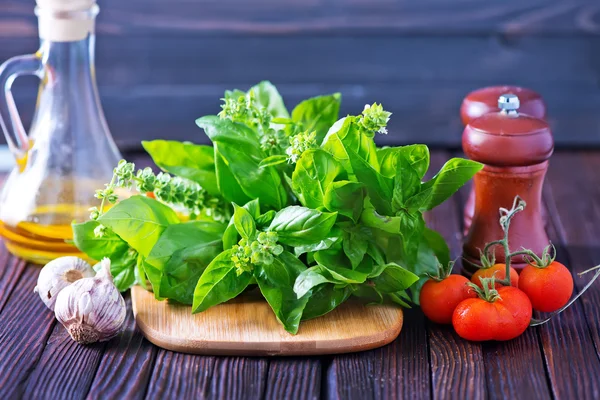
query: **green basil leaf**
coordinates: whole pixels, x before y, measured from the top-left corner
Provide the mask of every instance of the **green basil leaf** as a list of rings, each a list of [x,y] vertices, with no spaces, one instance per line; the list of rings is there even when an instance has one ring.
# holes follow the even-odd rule
[[[304,308],[310,296],[307,293],[299,298],[294,291],[294,283],[299,275],[305,268],[304,264],[291,254],[284,251],[282,254],[275,258],[274,263],[267,265],[263,264],[256,266],[254,275],[261,292],[274,312],[279,322],[284,326],[285,330],[293,334],[297,333]]]
[[[372,167],[375,171],[379,172],[379,164],[377,158],[377,149],[372,137],[365,134],[356,123],[356,117],[347,117],[335,123],[328,132],[324,140],[323,149],[329,152],[341,162],[350,174],[353,167],[347,164],[348,160],[352,161],[352,152]]]
[[[378,213],[368,199],[366,199],[364,205],[364,210],[361,216],[361,221],[365,226],[378,229],[388,233],[394,234],[398,234],[400,231],[400,218],[398,217],[385,216]]]
[[[326,314],[333,310],[348,299],[351,293],[351,290],[349,286],[341,287],[337,287],[332,284],[325,284],[315,289],[307,303],[304,309],[302,320],[309,320]]]
[[[258,228],[262,229],[270,225],[276,214],[276,211],[272,210],[270,210],[265,213],[261,215],[256,218],[256,224]]]
[[[319,265],[317,265],[303,271],[297,278],[294,284],[293,288],[298,298],[302,297],[308,293],[314,288],[325,283],[338,283],[331,280],[327,277],[321,274],[323,267]]]
[[[321,240],[320,241],[304,245],[294,246],[294,252],[297,257],[305,253],[314,252],[322,250],[326,250],[331,248],[342,240],[342,233],[340,229],[334,226],[328,236]]]
[[[238,232],[235,226],[234,217],[232,216],[223,234],[222,241],[223,239],[223,249],[225,250],[229,249],[238,243]],[[257,218],[260,214],[260,204],[258,199],[254,199],[246,203],[242,208],[246,209],[253,218]]]
[[[443,265],[448,265],[451,261],[449,248],[445,240],[439,233],[434,230],[425,227],[423,234],[423,238],[425,243],[433,252],[439,261]]]
[[[337,217],[337,213],[327,213],[300,206],[289,206],[277,212],[268,230],[277,232],[281,243],[291,246],[303,246],[317,243],[327,237],[333,226]]]
[[[363,283],[367,279],[368,273],[362,272],[348,268],[350,266],[346,258],[338,252],[332,251],[320,251],[315,253],[315,259],[320,267],[324,268],[319,272],[328,278],[333,282],[347,284]]]
[[[358,181],[364,184],[373,204],[378,212],[385,215],[392,215],[392,208],[391,203],[393,190],[393,181],[378,172],[366,161],[361,158],[351,150],[347,150],[350,157],[350,162],[355,175]]]
[[[397,173],[397,158],[400,153],[403,157],[417,173],[420,181],[423,178],[429,167],[430,159],[429,150],[426,145],[416,144],[412,145],[397,147],[386,147],[377,149],[377,155],[380,166],[380,171],[382,175],[391,178],[395,177]]]
[[[400,221],[400,228],[399,232],[402,239],[402,247],[407,261],[410,265],[416,261],[419,247],[421,242],[425,224],[422,214],[420,212],[412,213],[401,211],[398,217]]]
[[[244,208],[239,206],[234,203],[234,214],[233,218],[236,229],[241,236],[246,240],[251,242],[255,238],[257,233],[256,226],[254,219],[250,213]]]
[[[430,153],[428,148],[426,145],[418,144],[398,147],[398,151],[409,164],[417,173],[420,181],[424,177],[426,173],[429,168],[430,160]],[[398,166],[396,169],[398,170]]]
[[[372,284],[374,284],[377,290],[382,293],[393,293],[410,288],[413,284],[419,280],[419,277],[415,274],[395,263],[389,263],[383,271],[377,276],[371,279]]]
[[[394,178],[396,174],[396,159],[398,151],[398,147],[385,147],[377,149],[377,157],[379,162],[380,168],[380,173],[385,176],[389,178]]]
[[[317,143],[321,143],[328,130],[338,119],[341,100],[340,92],[334,94],[315,97],[305,100],[296,106],[292,112],[292,121],[301,125],[302,130],[310,132],[317,131]]]
[[[159,290],[160,296],[186,304],[192,304],[193,302],[195,288],[198,282],[200,277],[207,267],[222,251],[222,243],[220,239],[212,242],[201,243],[175,251],[166,264],[165,264]]]
[[[259,167],[260,162],[264,159],[265,155],[261,148],[255,132],[244,125],[232,122],[227,119],[222,119],[216,116],[206,116],[196,120],[197,125],[204,129],[206,133],[216,145],[219,153],[222,157],[230,172],[242,189],[245,195],[252,199],[259,198],[262,205],[279,209],[285,206],[287,202],[287,192],[282,184],[280,175],[274,167]],[[244,204],[247,200],[242,201],[230,200],[238,204]],[[223,183],[219,180],[219,188],[223,190]],[[217,171],[220,175],[220,166],[217,166]],[[231,194],[223,192],[224,197]]]
[[[345,254],[348,258],[350,260],[352,268],[355,269],[362,261],[366,253],[370,239],[370,231],[368,228],[359,226],[353,226],[344,230],[342,246]]]
[[[135,284],[140,286],[146,290],[150,290],[150,287],[148,285],[148,280],[144,265],[146,259],[141,255],[137,253],[137,258],[135,272]]]
[[[376,288],[367,284],[362,284],[354,287],[353,290],[352,295],[360,298],[369,305],[382,304],[384,300],[383,294]]]
[[[218,149],[219,147],[218,143],[214,143],[215,167],[217,182],[221,195],[228,201],[238,204],[244,204],[251,200],[249,196],[245,194],[242,188],[231,171],[225,159],[221,155]]]
[[[142,141],[142,145],[152,158],[155,164],[163,170],[177,176],[185,178],[198,183],[210,194],[214,196],[220,195],[215,172],[214,149],[210,146],[193,144],[188,142],[184,142],[160,140]]]
[[[375,264],[378,265],[382,265],[386,263],[385,258],[385,254],[377,244],[373,242],[369,242],[368,245],[367,250],[367,254],[373,259]]]
[[[111,261],[115,261],[125,253],[126,253],[130,246],[110,229],[107,229],[105,233],[102,237],[96,237],[94,231],[101,223],[97,221],[88,221],[83,223],[76,223],[72,224],[73,236],[73,240],[78,249],[91,258],[98,261],[105,257],[109,257]]]
[[[144,265],[146,273],[151,284],[156,298],[169,298],[185,304],[192,304],[194,290],[200,276],[209,263],[222,251],[222,243],[221,239],[225,226],[219,223],[206,221],[192,221],[184,223],[171,225],[164,231],[146,259]]]
[[[405,201],[419,192],[421,185],[421,179],[418,172],[411,163],[411,160],[401,152],[398,152],[396,159],[396,166],[397,170],[394,180],[394,186],[392,198],[392,212],[395,213],[405,207]]]
[[[151,198],[144,196],[136,195],[119,202],[100,217],[98,221],[102,224],[108,227],[139,253],[147,257],[162,233],[169,225],[178,224],[180,221],[175,212],[169,207]]]
[[[202,274],[195,289],[192,308],[193,313],[201,312],[215,305],[222,303],[238,296],[249,284],[252,278],[252,274],[247,272],[237,275],[236,269],[231,258],[232,254],[232,250],[226,250],[217,256],[207,267]]]
[[[423,211],[432,209],[445,201],[476,174],[483,166],[482,164],[469,160],[458,158],[453,158],[447,162],[437,174],[429,181],[423,184],[417,199],[407,206],[414,208],[418,208]]]
[[[332,182],[326,189],[323,199],[323,205],[330,211],[339,213],[350,218],[357,223],[363,209],[364,197],[363,191],[364,185],[358,182],[353,182],[343,180],[345,181]]]
[[[387,297],[393,302],[405,308],[411,308],[411,305],[408,303],[412,300],[408,296],[405,291],[399,291],[401,292],[387,294]]]
[[[281,164],[286,163],[288,158],[286,155],[273,155],[268,157],[267,157],[260,161],[259,166],[260,167],[266,167],[275,166]]]
[[[285,118],[289,118],[289,114],[286,108],[283,100],[276,87],[270,81],[263,81],[258,84],[250,88],[248,92],[253,92],[258,105],[266,108],[269,113],[274,117]]]
[[[335,179],[341,176],[345,176],[346,172],[340,163],[336,161],[332,155],[321,149],[312,149],[304,152],[297,162],[295,169],[292,175],[292,182],[293,188],[298,197],[299,201],[306,207],[313,208],[323,207],[325,192]]]

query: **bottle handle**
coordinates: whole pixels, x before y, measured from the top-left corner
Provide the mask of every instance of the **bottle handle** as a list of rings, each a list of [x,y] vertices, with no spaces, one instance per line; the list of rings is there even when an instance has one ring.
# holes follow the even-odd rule
[[[39,55],[33,54],[13,57],[8,60],[0,66],[0,125],[4,132],[9,149],[13,154],[18,162],[24,159],[30,147],[29,140],[18,112],[11,90],[12,85],[14,81],[18,76],[27,75],[34,75],[39,77],[42,70],[42,63]]]

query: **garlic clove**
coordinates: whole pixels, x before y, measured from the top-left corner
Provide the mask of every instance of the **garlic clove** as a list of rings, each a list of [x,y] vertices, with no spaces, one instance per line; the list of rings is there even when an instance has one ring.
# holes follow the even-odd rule
[[[95,277],[84,278],[75,282],[61,291],[57,297],[55,307],[55,316],[67,330],[73,339],[82,344],[88,344],[100,341],[106,341],[117,335],[122,328],[126,317],[126,307],[124,299],[112,281],[112,276],[110,272],[110,260],[106,258],[101,261],[101,269]]]
[[[94,277],[95,273],[92,267],[86,261],[74,256],[67,256],[55,259],[44,266],[40,271],[34,292],[38,293],[41,299],[50,310],[54,310],[56,298],[60,291],[74,282],[84,278]]]

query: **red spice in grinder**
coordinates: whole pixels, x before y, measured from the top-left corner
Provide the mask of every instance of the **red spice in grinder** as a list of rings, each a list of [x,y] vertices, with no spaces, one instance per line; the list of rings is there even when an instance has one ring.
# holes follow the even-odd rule
[[[536,92],[529,89],[516,86],[493,86],[475,90],[468,94],[463,100],[460,111],[461,118],[465,126],[475,119],[492,112],[497,112],[501,110],[498,107],[498,98],[502,95],[507,93],[516,95],[519,98],[520,104],[519,112],[536,118],[545,120],[546,116],[546,106],[540,95]],[[464,234],[467,234],[472,221],[475,205],[475,193],[472,189],[464,207]]]
[[[519,112],[519,98],[513,94],[506,94],[499,97],[498,104],[501,111],[486,114],[470,122],[465,128],[462,141],[465,154],[471,159],[485,164],[484,168],[474,176],[475,205],[473,220],[463,248],[464,268],[470,274],[479,266],[480,250],[488,243],[503,237],[503,233],[498,221],[499,217],[498,211],[500,207],[510,208],[517,194],[527,203],[527,208],[512,221],[509,241],[513,249],[524,247],[530,249],[539,254],[549,243],[541,214],[542,205],[541,200],[543,182],[548,166],[548,161],[553,151],[553,138],[548,125],[545,121]],[[522,257],[514,257],[513,266],[519,270],[527,264]],[[504,253],[496,248],[496,262],[504,263]]]

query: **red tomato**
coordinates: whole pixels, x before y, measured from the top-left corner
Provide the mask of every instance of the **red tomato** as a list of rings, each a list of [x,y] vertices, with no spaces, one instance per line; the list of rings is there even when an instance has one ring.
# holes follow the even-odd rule
[[[469,280],[462,275],[453,274],[440,281],[430,279],[423,285],[420,295],[420,306],[427,318],[434,322],[442,324],[450,324],[452,321],[452,315],[457,305],[465,299],[477,297],[475,291],[468,286]]]
[[[497,280],[503,280],[506,276],[506,265],[498,263],[488,268],[481,268],[475,272],[471,278],[471,281],[481,288],[482,287],[481,282],[479,278],[490,278],[494,275]],[[519,274],[515,269],[511,267],[510,270],[510,276],[511,286],[518,287],[519,278]],[[502,287],[503,285],[496,283],[496,288]]]
[[[541,268],[530,265],[526,266],[521,273],[519,281],[519,289],[526,293],[530,300],[534,309],[543,312],[552,312],[557,310],[566,305],[573,293],[573,279],[569,270],[561,263],[554,261],[546,267]]]
[[[526,294],[517,288],[513,287],[502,287],[497,289],[499,296],[495,301],[489,302],[480,298],[463,300],[455,309],[452,318],[452,323],[459,336],[467,340],[476,341],[496,340],[501,341],[513,339],[522,334],[527,328],[530,322],[532,314],[532,305]]]
[[[155,192],[146,192],[146,196],[150,198],[156,199],[156,197],[154,193]]]

